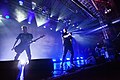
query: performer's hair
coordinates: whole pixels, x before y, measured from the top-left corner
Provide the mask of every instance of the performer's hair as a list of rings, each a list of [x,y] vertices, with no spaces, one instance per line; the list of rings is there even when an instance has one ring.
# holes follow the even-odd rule
[[[25,25],[24,25],[20,27],[23,28],[21,29],[26,28],[27,30],[27,26]]]
[[[63,30],[67,31],[67,28],[63,28]]]

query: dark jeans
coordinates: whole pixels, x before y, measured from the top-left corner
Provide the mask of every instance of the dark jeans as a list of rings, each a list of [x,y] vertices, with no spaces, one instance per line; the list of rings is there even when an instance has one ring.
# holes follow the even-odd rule
[[[70,46],[64,46],[64,51],[62,61],[62,65],[63,65],[67,52],[70,51],[71,55],[70,60],[71,64],[73,64],[73,60],[74,54],[72,45]]]
[[[22,52],[25,50],[27,54],[28,60],[31,60],[31,53],[29,45],[28,47],[27,47],[20,53],[17,53],[14,59],[14,60],[18,60],[19,57]]]

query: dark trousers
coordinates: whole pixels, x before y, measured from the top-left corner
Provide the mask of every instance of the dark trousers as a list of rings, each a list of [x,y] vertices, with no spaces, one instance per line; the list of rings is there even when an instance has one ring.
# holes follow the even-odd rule
[[[18,60],[19,57],[22,52],[25,50],[27,54],[28,60],[31,60],[31,53],[29,45],[28,47],[26,47],[20,54],[19,52],[15,52],[17,53],[14,59],[14,60]]]
[[[62,59],[62,65],[63,65],[67,52],[70,51],[71,55],[70,59],[70,63],[73,64],[73,60],[74,54],[72,45],[70,46],[64,46],[63,50],[64,48],[64,51]]]

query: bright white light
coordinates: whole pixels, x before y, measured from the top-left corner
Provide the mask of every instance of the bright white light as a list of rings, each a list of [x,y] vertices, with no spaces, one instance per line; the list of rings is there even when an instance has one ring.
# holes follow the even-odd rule
[[[56,29],[56,33],[58,30],[60,29]]]
[[[83,59],[83,57],[80,57],[80,59]]]
[[[80,62],[81,61],[77,60],[77,64],[80,64]]]
[[[39,27],[44,24],[47,23],[48,19],[47,21],[46,18],[44,16],[40,15],[35,14],[37,15],[35,16],[37,25]]]
[[[51,17],[53,17],[52,13],[50,16]]]
[[[2,19],[2,15],[0,15],[0,21]]]
[[[46,26],[43,27],[46,28]]]
[[[60,61],[62,61],[62,58],[60,58]]]
[[[53,62],[57,61],[55,60],[57,59],[52,59]]]
[[[66,60],[70,60],[70,58],[66,58]]]
[[[23,1],[20,0],[19,3],[19,5],[23,6],[21,5],[23,5]]]
[[[64,17],[58,17],[58,20],[60,20]]]
[[[52,28],[49,29],[52,30]]]
[[[75,27],[78,29],[80,27]]]
[[[34,2],[32,2],[32,9],[34,10],[36,6],[36,3]]]
[[[31,24],[31,22],[28,22],[28,24]]]
[[[15,18],[18,22],[22,22],[23,20],[27,19],[27,14],[25,13],[26,12],[20,9],[15,9],[15,13],[16,12],[15,14],[16,18]]]
[[[79,57],[76,58],[79,59]]]

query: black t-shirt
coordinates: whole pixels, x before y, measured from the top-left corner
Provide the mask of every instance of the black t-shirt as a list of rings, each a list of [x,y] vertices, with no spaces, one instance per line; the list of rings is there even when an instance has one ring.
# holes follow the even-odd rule
[[[23,44],[26,44],[30,42],[32,40],[33,36],[32,34],[28,33],[20,33],[17,37],[16,39],[20,39],[22,41],[19,43]]]
[[[72,44],[72,36],[67,36],[69,37],[65,38],[63,36],[70,34],[68,33],[62,33],[63,42],[63,45],[66,46],[71,46]]]

